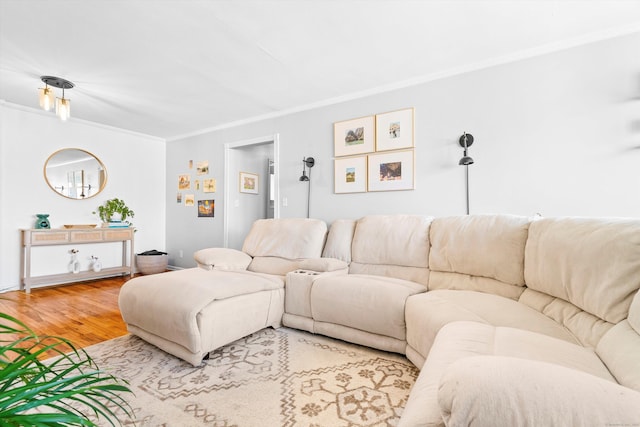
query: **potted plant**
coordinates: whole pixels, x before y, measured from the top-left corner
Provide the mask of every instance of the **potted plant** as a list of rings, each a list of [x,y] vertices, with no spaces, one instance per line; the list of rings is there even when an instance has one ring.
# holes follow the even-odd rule
[[[133,218],[135,214],[125,203],[124,200],[118,198],[114,198],[106,201],[98,207],[97,212],[95,211],[92,213],[98,214],[103,223],[107,223],[113,220],[124,221],[129,217]]]
[[[132,393],[127,382],[100,370],[85,350],[77,349],[66,339],[52,336],[38,336],[22,322],[4,313],[0,313],[0,426],[97,426],[96,419],[105,418],[111,426],[122,425],[115,412],[120,412],[130,419],[134,416],[131,407],[121,395],[123,393]],[[56,357],[43,361],[39,359],[52,354]]]

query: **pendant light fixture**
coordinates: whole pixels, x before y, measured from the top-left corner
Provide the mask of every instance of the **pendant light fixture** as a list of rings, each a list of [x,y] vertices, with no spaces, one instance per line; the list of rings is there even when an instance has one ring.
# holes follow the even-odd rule
[[[62,89],[62,98],[55,98],[55,102],[56,114],[61,120],[66,121],[70,116],[70,99],[66,98],[64,93],[65,89],[72,89],[75,85],[71,82],[62,78],[51,76],[41,76],[41,80],[45,83],[45,88],[39,88],[39,105],[46,111],[50,111],[54,104],[54,95],[53,90],[48,86],[51,86]]]

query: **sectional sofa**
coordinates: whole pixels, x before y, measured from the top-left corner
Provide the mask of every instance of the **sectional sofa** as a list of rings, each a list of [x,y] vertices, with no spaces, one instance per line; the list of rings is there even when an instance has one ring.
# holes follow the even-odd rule
[[[405,355],[421,370],[400,422],[400,426],[477,425],[493,426],[538,425],[640,425],[640,221],[631,219],[533,218],[503,215],[480,215],[434,218],[412,215],[394,215],[335,221],[327,232],[326,225],[318,220],[286,219],[257,221],[247,236],[242,251],[214,248],[196,252],[197,268],[132,279],[121,289],[120,308],[130,331],[195,365],[211,350],[264,327],[283,325]]]

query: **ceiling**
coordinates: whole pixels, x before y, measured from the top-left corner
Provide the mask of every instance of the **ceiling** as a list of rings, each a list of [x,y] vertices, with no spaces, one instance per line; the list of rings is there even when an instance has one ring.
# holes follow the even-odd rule
[[[433,1],[425,0],[85,0],[0,0],[0,101],[38,109],[37,92],[42,74],[66,78],[77,85],[65,93],[72,101],[72,117],[171,140],[183,136],[342,101],[490,65],[531,56],[618,35],[640,31],[640,1],[634,0]]]

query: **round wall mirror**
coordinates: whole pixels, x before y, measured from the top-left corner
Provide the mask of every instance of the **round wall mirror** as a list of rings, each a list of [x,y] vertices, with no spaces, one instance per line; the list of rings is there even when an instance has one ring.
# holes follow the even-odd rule
[[[44,173],[45,179],[50,188],[60,195],[68,198],[81,200],[93,197],[101,192],[104,188],[107,181],[107,173],[104,164],[95,156],[91,153],[82,149],[72,148],[66,148],[55,152],[46,160],[44,167]]]

